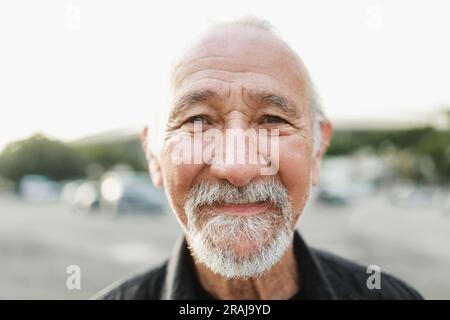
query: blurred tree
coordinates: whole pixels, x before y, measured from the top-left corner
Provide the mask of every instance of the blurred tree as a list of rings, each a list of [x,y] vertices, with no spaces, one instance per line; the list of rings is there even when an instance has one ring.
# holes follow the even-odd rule
[[[442,131],[431,131],[426,134],[419,140],[417,142],[415,150],[417,154],[428,157],[432,161],[438,175],[437,180],[441,182],[448,182],[450,179],[450,130],[444,130]]]
[[[437,182],[446,183],[450,182],[450,130],[436,130],[430,127],[419,128],[400,130],[335,130],[327,155],[341,155],[350,154],[365,147],[372,147],[382,153],[389,149],[397,155],[396,164],[397,168],[401,168],[400,173],[404,178],[408,178],[420,181]]]
[[[12,143],[7,146],[0,156],[0,174],[6,178],[16,183],[25,175],[30,174],[37,174],[44,175],[56,181],[72,178],[84,175],[84,164],[81,158],[69,147],[63,143],[58,141],[49,139],[41,134],[36,134],[28,139]]]
[[[119,164],[124,164],[128,165],[133,169],[137,171],[144,171],[147,169],[144,154],[141,148],[140,141],[128,141],[112,143],[106,143],[88,144],[78,145],[73,147],[77,154],[82,158],[85,163],[94,164],[106,170],[110,169]]]

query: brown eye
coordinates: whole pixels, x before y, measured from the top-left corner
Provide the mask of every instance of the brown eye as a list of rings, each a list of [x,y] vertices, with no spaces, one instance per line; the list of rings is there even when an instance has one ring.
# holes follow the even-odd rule
[[[286,123],[288,122],[280,117],[271,115],[266,115],[262,117],[261,122],[261,123],[266,124],[281,124]]]

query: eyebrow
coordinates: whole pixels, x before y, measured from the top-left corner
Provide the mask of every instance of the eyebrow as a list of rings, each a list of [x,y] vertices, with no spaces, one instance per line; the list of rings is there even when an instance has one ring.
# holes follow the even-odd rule
[[[199,90],[190,92],[176,99],[174,103],[174,106],[171,112],[170,117],[171,119],[175,118],[179,116],[192,107],[199,103],[204,102],[213,98],[217,96],[216,92],[206,89],[204,90]]]
[[[285,113],[290,116],[299,116],[299,110],[296,104],[291,100],[280,95],[264,92],[260,93],[252,94],[252,98],[253,97],[261,103],[268,105],[273,105],[280,108]]]
[[[180,116],[185,112],[197,104],[207,101],[213,98],[217,97],[217,93],[213,91],[208,89],[198,90],[187,93],[176,99],[174,103],[174,106],[170,114],[170,119],[174,119]],[[259,92],[255,93],[251,93],[250,96],[257,101],[262,104],[275,106],[281,109],[286,115],[293,117],[298,117],[300,113],[298,108],[296,104],[291,100],[279,95],[267,92]]]

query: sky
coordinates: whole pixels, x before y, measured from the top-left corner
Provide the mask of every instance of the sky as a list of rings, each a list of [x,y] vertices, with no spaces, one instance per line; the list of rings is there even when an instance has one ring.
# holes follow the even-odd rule
[[[320,95],[327,114],[332,121],[418,121],[450,104],[450,18],[450,1],[325,1],[321,0],[307,1],[196,1],[127,1],[5,0],[0,2],[0,150],[9,142],[39,132],[67,141],[117,128],[132,127],[139,128],[152,122],[152,114],[166,104],[165,95],[169,67],[173,61],[195,36],[212,22],[228,20],[247,15],[254,15],[268,20],[277,27],[286,41],[299,53],[310,72]]]

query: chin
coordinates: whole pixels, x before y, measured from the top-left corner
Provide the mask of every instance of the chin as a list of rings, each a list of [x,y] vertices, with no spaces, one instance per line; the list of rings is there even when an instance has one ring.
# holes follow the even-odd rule
[[[292,233],[285,230],[276,235],[274,238],[269,238],[265,244],[255,241],[248,240],[241,242],[237,239],[232,237],[223,237],[218,241],[213,242],[198,233],[191,237],[191,244],[190,248],[197,261],[203,264],[213,272],[222,276],[228,279],[257,277],[263,274],[275,265],[282,256],[290,244],[292,239]]]
[[[232,255],[238,260],[245,260],[249,259],[262,250],[266,249],[270,244],[272,237],[261,237],[261,239],[249,239],[243,236],[234,236],[230,234],[229,236],[221,238],[220,240],[212,241],[210,245],[220,252],[227,252]]]

